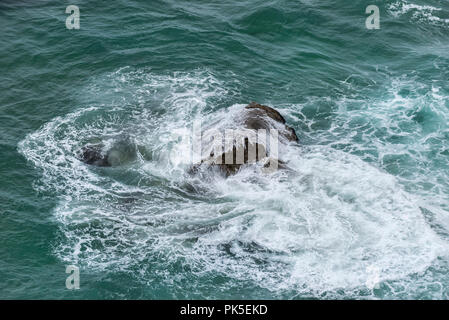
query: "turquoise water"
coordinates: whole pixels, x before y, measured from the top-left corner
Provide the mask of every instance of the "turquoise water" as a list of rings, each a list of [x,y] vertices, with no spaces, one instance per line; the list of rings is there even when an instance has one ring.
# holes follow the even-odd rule
[[[293,299],[312,298],[411,299],[448,299],[449,288],[449,2],[441,0],[345,1],[180,1],[5,1],[0,2],[0,152],[0,298],[103,299],[244,298]],[[225,121],[251,100],[278,108],[297,133],[301,144],[284,152],[293,172],[263,176],[248,168],[228,179],[212,174],[198,178],[187,174],[185,139],[195,119]],[[79,162],[74,154],[85,143],[96,140],[111,144],[124,137],[138,152],[138,157],[127,165],[111,168],[90,167]],[[365,8],[372,3],[380,7],[380,30],[365,29]],[[80,30],[65,29],[67,4],[80,6]],[[65,289],[67,264],[80,267],[80,290]]]

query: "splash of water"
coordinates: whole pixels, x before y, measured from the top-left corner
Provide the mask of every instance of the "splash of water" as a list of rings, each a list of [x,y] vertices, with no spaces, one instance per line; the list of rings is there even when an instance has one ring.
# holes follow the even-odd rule
[[[190,126],[194,119],[209,119],[210,123],[229,123],[241,105],[215,110],[209,105],[222,102],[231,91],[208,71],[161,76],[145,70],[133,71],[125,68],[107,76],[89,89],[94,94],[99,87],[104,89],[103,102],[54,119],[20,143],[19,151],[41,171],[42,179],[35,185],[42,193],[56,193],[60,202],[53,212],[65,238],[54,251],[60,259],[99,270],[120,270],[134,274],[145,282],[157,276],[168,284],[188,278],[196,279],[206,274],[220,274],[236,283],[249,281],[254,285],[276,293],[289,292],[300,295],[319,296],[326,292],[345,292],[371,286],[372,270],[377,270],[376,282],[394,281],[427,270],[432,263],[447,250],[447,244],[427,224],[421,210],[421,199],[405,190],[397,178],[351,153],[337,150],[331,144],[287,148],[282,150],[291,170],[264,175],[256,165],[245,166],[239,173],[227,179],[211,170],[195,176],[187,174],[185,156],[189,151]],[[78,160],[75,153],[83,143],[97,139],[107,146],[125,135],[138,152],[136,158],[125,165],[112,168],[89,167]]]

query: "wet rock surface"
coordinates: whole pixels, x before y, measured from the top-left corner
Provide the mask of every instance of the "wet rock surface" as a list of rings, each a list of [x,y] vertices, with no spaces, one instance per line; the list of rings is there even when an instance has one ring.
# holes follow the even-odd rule
[[[107,148],[103,143],[89,144],[83,147],[79,150],[77,155],[78,159],[87,164],[100,167],[113,167],[123,165],[131,162],[135,160],[137,156],[137,150],[135,145],[128,139],[120,139],[113,143],[111,147]]]
[[[263,164],[265,168],[285,168],[285,163],[280,159],[282,155],[277,152],[278,148],[276,144],[276,154],[272,154],[270,149],[271,141],[270,135],[275,133],[273,143],[280,144],[297,143],[298,139],[294,129],[288,126],[284,118],[278,111],[271,107],[252,102],[237,113],[233,119],[233,135],[230,139],[226,135],[227,128],[215,129],[215,137],[202,133],[202,142],[205,147],[201,151],[201,162],[191,168],[190,173],[194,173],[202,166],[218,167],[226,176],[234,174],[240,169],[242,165],[259,162]],[[138,148],[129,138],[123,138],[116,141],[107,147],[101,142],[87,144],[80,149],[77,154],[78,159],[89,165],[101,167],[113,167],[123,165],[136,159]]]
[[[242,165],[257,162],[263,162],[265,169],[274,166],[281,169],[286,167],[284,162],[278,158],[282,155],[273,156],[268,152],[268,141],[271,130],[276,130],[278,136],[277,142],[285,144],[292,142],[298,142],[298,138],[294,129],[286,125],[284,117],[276,110],[271,107],[252,102],[243,109],[239,117],[236,121],[240,124],[242,131],[241,140],[235,138],[232,144],[232,148],[224,146],[222,152],[216,154],[216,147],[212,145],[202,153],[206,156],[202,157],[201,164],[193,167],[191,171],[194,172],[202,165],[208,165],[220,168],[223,173],[227,176],[234,174],[240,169]],[[259,130],[265,130],[266,138],[261,140],[259,136],[256,138],[252,135],[245,136],[245,130],[257,132]]]

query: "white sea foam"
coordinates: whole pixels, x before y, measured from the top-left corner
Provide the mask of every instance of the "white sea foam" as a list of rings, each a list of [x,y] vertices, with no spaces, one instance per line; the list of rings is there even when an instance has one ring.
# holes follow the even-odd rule
[[[437,15],[444,9],[428,5],[421,5],[410,3],[407,1],[397,1],[387,5],[388,10],[394,17],[398,17],[408,13],[412,13],[412,20],[422,23],[428,23],[436,25],[442,25],[447,26],[449,23],[449,19],[440,17]]]
[[[227,179],[213,172],[201,172],[196,176],[187,174],[188,165],[185,160],[192,121],[199,118],[226,123],[240,109],[240,104],[213,112],[209,105],[229,95],[228,87],[206,71],[162,76],[147,72],[123,69],[98,82],[100,88],[108,78],[110,89],[118,92],[117,96],[106,88],[105,95],[113,97],[104,105],[82,108],[64,117],[58,117],[27,137],[18,146],[23,155],[41,171],[42,178],[36,187],[43,192],[56,195],[60,202],[53,214],[60,223],[64,238],[54,251],[62,260],[101,270],[121,270],[132,273],[145,282],[157,277],[169,285],[183,277],[198,278],[211,272],[238,281],[248,282],[276,293],[287,292],[318,296],[324,293],[369,288],[375,270],[375,281],[398,280],[426,270],[440,256],[447,252],[448,246],[427,223],[421,211],[422,199],[406,191],[395,177],[350,153],[336,150],[330,145],[308,147],[292,146],[282,151],[290,169],[267,175],[260,173],[258,165],[246,166],[237,174]],[[85,165],[75,158],[75,151],[86,141],[95,137],[107,142],[125,134],[141,149],[139,158],[128,166],[113,168],[96,168]],[[173,266],[182,262],[184,272],[173,271]],[[121,106],[119,96],[131,97]]]

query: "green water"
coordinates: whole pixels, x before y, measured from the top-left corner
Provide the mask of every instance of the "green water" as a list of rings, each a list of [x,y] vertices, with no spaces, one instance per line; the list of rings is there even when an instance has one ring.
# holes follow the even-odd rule
[[[345,1],[179,1],[5,1],[0,2],[0,299],[89,299],[264,298],[273,299],[332,298],[447,299],[449,295],[449,84],[449,2],[441,0]],[[301,147],[289,151],[289,159],[297,175],[264,177],[255,184],[244,172],[226,181],[213,176],[202,181],[188,176],[178,163],[184,149],[170,134],[187,130],[195,117],[225,119],[231,107],[255,101],[277,108],[297,132]],[[146,156],[122,168],[92,168],[76,161],[75,151],[93,138],[111,142],[126,135]],[[365,8],[372,3],[380,7],[380,30],[365,29]],[[80,30],[67,30],[65,9],[68,4],[80,6]],[[80,267],[80,290],[66,290],[66,266],[73,264]]]

